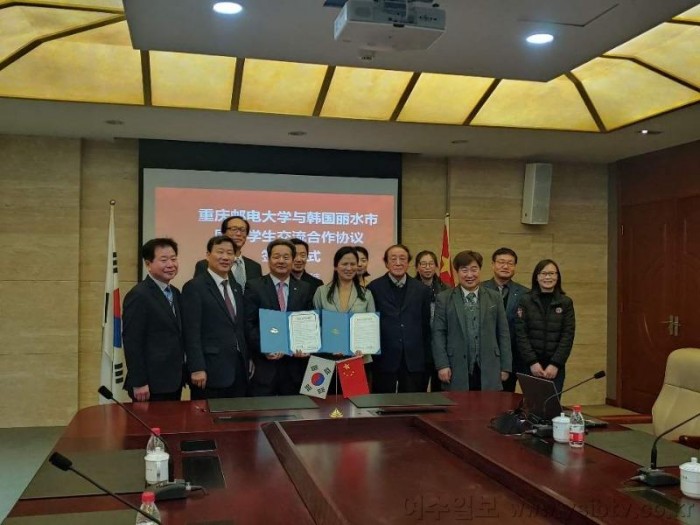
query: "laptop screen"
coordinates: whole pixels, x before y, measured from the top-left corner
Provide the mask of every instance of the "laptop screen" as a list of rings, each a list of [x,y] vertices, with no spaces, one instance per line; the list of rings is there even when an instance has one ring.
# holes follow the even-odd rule
[[[562,411],[559,396],[553,381],[520,373],[516,373],[523,393],[524,406],[526,413],[533,415],[541,420],[550,420],[559,415]]]

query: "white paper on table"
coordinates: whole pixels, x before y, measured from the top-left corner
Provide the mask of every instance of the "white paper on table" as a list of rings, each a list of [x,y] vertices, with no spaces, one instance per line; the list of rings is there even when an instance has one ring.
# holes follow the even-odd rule
[[[321,347],[321,340],[320,321],[318,313],[314,311],[303,311],[289,313],[289,326],[290,348],[291,352],[314,353],[320,351]]]
[[[379,316],[375,313],[367,312],[369,313],[355,313],[350,318],[350,348],[352,352],[360,352],[363,354],[376,354],[380,352],[380,331]]]

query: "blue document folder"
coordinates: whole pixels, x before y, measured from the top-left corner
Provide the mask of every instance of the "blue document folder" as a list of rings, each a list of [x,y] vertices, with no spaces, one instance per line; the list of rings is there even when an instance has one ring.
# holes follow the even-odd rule
[[[353,355],[350,349],[349,313],[322,310],[321,314],[322,340],[322,352],[333,354],[340,353],[349,356]]]
[[[284,353],[291,356],[289,345],[289,334],[287,312],[275,310],[259,309],[260,339],[261,352],[266,354],[277,353]]]

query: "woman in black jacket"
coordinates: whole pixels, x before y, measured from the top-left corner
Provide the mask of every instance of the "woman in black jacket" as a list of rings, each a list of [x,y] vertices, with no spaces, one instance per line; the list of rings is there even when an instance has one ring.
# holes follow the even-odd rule
[[[539,262],[533,270],[531,291],[521,296],[517,312],[516,325],[517,346],[524,363],[528,366],[530,375],[554,381],[557,391],[562,392],[565,376],[565,365],[572,348],[575,332],[575,315],[573,301],[563,292],[561,274],[557,263],[549,258]]]

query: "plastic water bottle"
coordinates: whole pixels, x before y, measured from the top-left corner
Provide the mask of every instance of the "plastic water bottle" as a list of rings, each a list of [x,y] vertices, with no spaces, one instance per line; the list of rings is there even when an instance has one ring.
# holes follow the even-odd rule
[[[161,517],[159,512],[155,504],[155,494],[152,492],[142,492],[140,510],[152,516],[160,521]],[[135,523],[137,525],[154,525],[157,523],[138,512]]]
[[[166,451],[166,447],[164,442],[160,435],[160,428],[152,428],[152,434],[147,444],[145,460],[145,479],[148,484],[154,484],[169,480],[169,455]]]
[[[574,405],[572,408],[572,413],[570,419],[570,424],[569,441],[570,447],[576,448],[580,448],[584,446],[585,422],[581,413],[581,409],[580,405]]]

